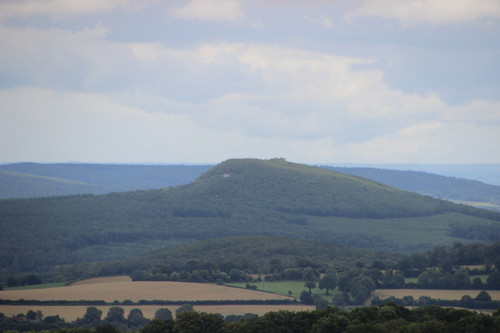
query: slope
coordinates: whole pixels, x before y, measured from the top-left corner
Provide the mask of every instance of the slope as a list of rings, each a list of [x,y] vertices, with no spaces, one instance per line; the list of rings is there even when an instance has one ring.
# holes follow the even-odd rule
[[[275,235],[318,240],[381,250],[408,251],[435,244],[451,244],[460,238],[450,236],[452,224],[457,227],[481,226],[479,233],[487,234],[491,242],[497,236],[500,214],[406,192],[369,180],[324,169],[287,162],[281,159],[265,160],[227,160],[208,171],[191,184],[165,189],[115,193],[97,196],[86,195],[37,199],[0,200],[0,243],[0,267],[9,270],[40,270],[55,265],[83,262],[124,259],[168,245],[194,240],[250,235]]]

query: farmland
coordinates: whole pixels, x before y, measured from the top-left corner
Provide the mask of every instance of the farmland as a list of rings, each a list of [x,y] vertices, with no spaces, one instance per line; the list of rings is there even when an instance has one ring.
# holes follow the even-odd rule
[[[160,300],[183,301],[208,300],[255,300],[278,299],[289,299],[290,297],[261,292],[210,284],[178,282],[166,281],[168,282],[156,282],[146,281],[132,282],[129,277],[119,277],[108,279],[100,279],[96,281],[91,281],[82,282],[66,287],[43,289],[19,290],[7,290],[2,292],[1,299],[16,300],[20,299],[33,300],[103,300],[107,302],[130,300],[134,302],[141,300]]]
[[[45,289],[6,290],[2,292],[1,298],[13,300],[23,299],[30,300],[102,300],[109,302],[129,300],[133,301],[158,299],[176,301],[215,300],[255,300],[278,299],[289,299],[289,297],[269,293],[209,284],[174,282],[132,282],[130,278],[125,276],[100,278],[79,281],[70,286]],[[287,310],[296,311],[314,309],[314,307],[300,304],[292,305],[211,305],[193,306],[196,311],[211,313],[219,313],[225,316],[231,314],[242,315],[246,313],[253,313],[261,315],[270,311]],[[7,316],[11,316],[21,313],[25,313],[29,310],[41,310],[45,316],[58,314],[67,321],[72,321],[79,317],[83,317],[87,306],[50,306],[28,305],[0,305],[0,311]],[[178,306],[142,305],[119,305],[124,309],[126,315],[132,308],[140,308],[146,318],[153,318],[156,311],[160,308],[168,308],[174,313]],[[102,310],[104,317],[112,305],[95,306]]]

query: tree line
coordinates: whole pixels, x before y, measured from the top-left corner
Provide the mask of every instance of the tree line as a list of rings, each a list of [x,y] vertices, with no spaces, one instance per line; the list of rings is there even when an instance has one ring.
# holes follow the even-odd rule
[[[377,306],[359,307],[349,311],[342,310],[336,307],[326,307],[325,309],[308,311],[273,311],[261,316],[255,315],[241,316],[238,321],[227,320],[229,316],[225,318],[217,314],[198,312],[189,310],[177,313],[175,318],[158,317],[148,322],[141,328],[136,330],[142,333],[272,333],[281,332],[312,333],[333,332],[337,333],[348,332],[364,332],[377,333],[396,332],[415,333],[419,332],[434,333],[452,333],[459,332],[482,333],[496,333],[500,324],[500,310],[496,310],[492,315],[462,309],[446,308],[435,305],[431,305],[410,309],[392,302],[387,302]],[[120,320],[125,320],[120,310],[113,309],[113,322],[100,322],[94,329],[84,326],[54,329],[51,332],[63,333],[117,333],[130,331],[130,327],[125,325],[118,325]],[[100,314],[93,309],[93,315],[80,320],[89,322],[98,318]],[[137,320],[141,317],[137,311]]]

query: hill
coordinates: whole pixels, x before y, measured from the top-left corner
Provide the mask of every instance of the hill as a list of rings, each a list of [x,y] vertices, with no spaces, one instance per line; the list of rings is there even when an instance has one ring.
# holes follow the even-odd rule
[[[85,164],[69,163],[63,164],[16,163],[12,164],[0,165],[0,198],[23,198],[81,194],[99,194],[168,187],[189,183],[214,165],[131,165],[109,164]]]
[[[444,176],[418,171],[406,171],[356,167],[356,168],[321,166],[321,167],[343,173],[371,179],[406,191],[410,191],[440,199],[462,202],[482,208],[500,211],[500,186],[486,184],[479,181]]]
[[[13,199],[0,201],[0,243],[0,266],[5,272],[16,270],[42,270],[54,265],[86,262],[124,259],[169,245],[195,240],[250,235],[272,235],[317,240],[372,249],[408,252],[438,244],[450,244],[462,238],[494,241],[498,235],[500,214],[436,199],[396,189],[370,180],[325,169],[287,162],[281,159],[263,160],[246,159],[226,161],[212,168],[190,184],[170,188],[98,195],[86,195],[33,199]]]
[[[108,164],[84,164],[74,163],[56,164],[18,163],[16,164],[0,165],[0,198],[26,198],[81,194],[98,194],[138,190],[162,188],[190,183],[215,165],[130,165]],[[410,191],[440,199],[463,203],[481,208],[500,211],[500,187],[462,178],[449,177],[425,172],[409,171],[427,166],[425,165],[407,165],[408,170],[396,170],[360,167],[321,166],[320,167],[377,181],[406,191]],[[447,171],[467,171],[470,176],[480,176],[474,170],[479,170],[481,175],[489,172],[490,176],[494,175],[496,165],[458,166],[449,165]],[[388,168],[394,168],[394,165],[387,165]],[[439,168],[435,171],[444,171]]]

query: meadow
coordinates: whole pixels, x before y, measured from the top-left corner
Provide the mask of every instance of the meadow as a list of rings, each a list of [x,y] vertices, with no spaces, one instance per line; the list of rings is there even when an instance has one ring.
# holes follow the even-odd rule
[[[292,292],[291,297],[299,299],[302,291],[309,291],[305,286],[304,288],[305,281],[283,281],[269,282],[264,281],[260,282],[249,283],[251,285],[256,285],[259,291],[263,291],[280,295],[284,296],[288,296],[290,291]],[[321,290],[317,288],[312,290],[312,294],[317,294],[331,302],[333,295],[340,292],[338,289],[328,291],[330,295],[325,295],[326,290]],[[227,286],[231,286],[241,288],[245,288],[247,283],[228,283]]]

